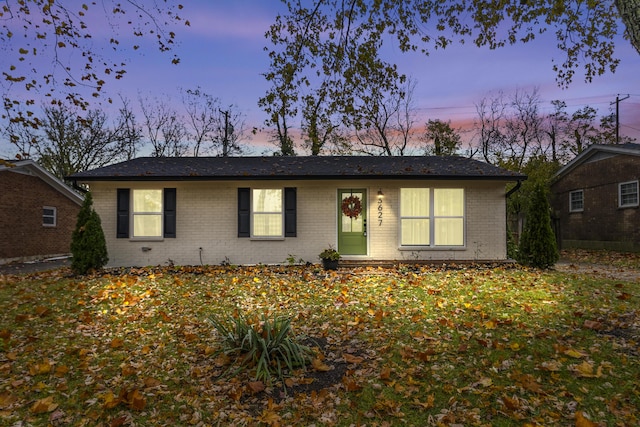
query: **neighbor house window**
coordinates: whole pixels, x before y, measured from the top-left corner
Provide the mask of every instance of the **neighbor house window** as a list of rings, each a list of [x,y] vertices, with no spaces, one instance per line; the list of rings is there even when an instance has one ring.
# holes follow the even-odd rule
[[[138,189],[118,188],[117,193],[117,238],[176,238],[176,188],[152,189]]]
[[[55,227],[57,224],[57,210],[55,207],[51,207],[45,206],[44,208],[43,206],[42,222],[43,226],[48,227]]]
[[[569,192],[569,208],[570,212],[582,212],[584,209],[584,194],[583,190],[577,190]]]
[[[638,192],[638,181],[619,183],[619,207],[634,207],[639,205]]]
[[[409,188],[401,188],[400,193],[400,246],[464,246],[464,189]]]

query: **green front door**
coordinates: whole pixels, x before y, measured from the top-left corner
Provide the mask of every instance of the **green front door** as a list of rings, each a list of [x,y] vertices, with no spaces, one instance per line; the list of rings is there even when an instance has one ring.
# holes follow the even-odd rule
[[[339,190],[338,221],[338,251],[342,255],[367,255],[367,249],[366,204],[367,198],[365,189],[350,189],[346,190]]]

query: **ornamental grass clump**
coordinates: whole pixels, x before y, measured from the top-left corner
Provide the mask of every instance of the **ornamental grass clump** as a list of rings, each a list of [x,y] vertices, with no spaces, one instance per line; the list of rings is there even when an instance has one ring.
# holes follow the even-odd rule
[[[293,334],[290,318],[275,316],[271,319],[263,315],[260,320],[252,323],[242,315],[235,316],[227,316],[224,320],[213,317],[207,319],[222,338],[222,351],[227,355],[237,357],[237,371],[245,369],[255,369],[255,379],[271,385],[273,376],[282,381],[286,374],[309,363],[313,354],[311,347],[301,344]]]

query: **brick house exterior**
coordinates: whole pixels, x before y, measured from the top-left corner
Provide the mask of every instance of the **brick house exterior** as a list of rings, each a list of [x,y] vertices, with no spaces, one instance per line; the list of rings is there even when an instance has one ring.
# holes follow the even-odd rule
[[[73,175],[72,179],[89,186],[106,238],[110,266],[141,266],[174,263],[178,265],[252,264],[281,264],[292,258],[314,263],[319,262],[318,254],[330,246],[339,250],[343,260],[360,262],[393,261],[404,262],[438,260],[481,261],[506,260],[506,183],[524,180],[526,176],[471,159],[459,157],[310,156],[305,157],[155,158],[140,158]],[[356,215],[347,207],[349,200],[358,206]]]
[[[29,260],[68,254],[70,250],[71,236],[83,198],[32,160],[4,162],[0,165],[0,193],[2,197],[0,204],[0,263]]]
[[[556,173],[551,185],[553,218],[560,248],[604,249],[640,252],[640,216],[638,186],[640,175],[640,144],[629,143],[618,145],[592,145]]]

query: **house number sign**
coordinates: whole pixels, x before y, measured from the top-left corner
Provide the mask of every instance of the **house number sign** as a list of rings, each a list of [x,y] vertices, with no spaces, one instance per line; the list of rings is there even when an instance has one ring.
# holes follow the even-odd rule
[[[378,222],[379,226],[382,226],[383,210],[383,202],[382,198],[379,198],[378,201],[378,205],[377,209],[378,213]]]

